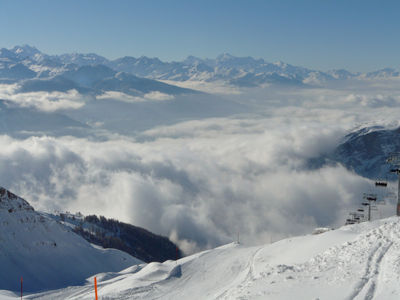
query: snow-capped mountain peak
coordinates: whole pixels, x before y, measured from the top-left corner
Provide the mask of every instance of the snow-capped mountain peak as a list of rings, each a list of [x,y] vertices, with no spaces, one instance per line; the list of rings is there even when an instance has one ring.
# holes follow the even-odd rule
[[[12,49],[10,50],[13,52],[19,57],[21,58],[32,57],[37,54],[38,54],[42,53],[35,47],[31,46],[25,44],[25,45],[20,46],[16,46]]]
[[[223,61],[228,60],[235,58],[236,57],[227,52],[225,52],[217,56],[217,60]]]

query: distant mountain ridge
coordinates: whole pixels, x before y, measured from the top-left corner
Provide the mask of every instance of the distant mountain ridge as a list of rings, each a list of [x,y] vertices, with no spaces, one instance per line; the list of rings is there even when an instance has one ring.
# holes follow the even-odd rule
[[[281,62],[270,63],[262,59],[257,59],[250,57],[236,57],[226,53],[220,55],[214,59],[203,59],[189,55],[185,60],[178,62],[164,62],[157,58],[151,58],[144,56],[137,58],[129,56],[111,60],[93,53],[85,54],[75,53],[71,54],[53,55],[44,54],[34,47],[25,45],[15,47],[11,49],[0,48],[0,80],[11,79],[16,80],[38,78],[47,78],[58,75],[73,72],[84,66],[95,66],[102,65],[116,72],[122,72],[136,76],[154,80],[189,81],[205,81],[209,82],[220,80],[238,86],[257,86],[265,84],[304,85],[317,85],[325,82],[352,79],[366,79],[400,77],[400,73],[391,67],[367,73],[353,73],[346,70],[333,70],[325,72],[292,65]]]
[[[25,45],[21,47],[17,46],[11,49],[0,49],[0,83],[19,83],[20,89],[16,92],[37,92],[41,91],[50,92],[56,91],[65,92],[69,90],[74,89],[82,93],[89,93],[93,95],[100,95],[110,91],[123,93],[131,96],[142,97],[151,92],[157,92],[169,95],[194,94],[199,92],[183,88],[168,84],[149,78],[143,78],[135,75],[111,68],[110,62],[106,59],[94,54],[68,54],[57,56],[51,56],[43,53],[33,47]]]

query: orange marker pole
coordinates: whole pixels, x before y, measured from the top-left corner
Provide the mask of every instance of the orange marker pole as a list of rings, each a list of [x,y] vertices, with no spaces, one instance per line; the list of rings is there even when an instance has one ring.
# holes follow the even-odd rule
[[[22,275],[20,280],[21,284],[21,300],[22,300],[23,294],[23,278]]]
[[[98,300],[97,287],[97,280],[95,276],[94,278],[95,292],[95,299]]]

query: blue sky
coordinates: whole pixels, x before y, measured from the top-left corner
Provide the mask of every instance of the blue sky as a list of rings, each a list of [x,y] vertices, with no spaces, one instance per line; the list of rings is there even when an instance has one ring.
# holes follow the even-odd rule
[[[400,63],[400,22],[399,17],[400,1],[304,0],[257,1],[215,0],[182,1],[178,0],[116,0],[112,1],[94,0],[70,0],[66,1],[48,0],[0,0],[0,47],[10,47],[21,44],[30,44],[47,53],[58,54],[69,52],[94,52],[110,58],[115,58],[127,55],[158,57],[163,60],[179,60],[189,55],[204,57],[214,57],[223,52],[228,52],[234,55],[261,57],[269,61],[281,60],[293,64],[324,70],[332,68],[345,68],[355,71],[366,71],[386,67],[399,67]]]

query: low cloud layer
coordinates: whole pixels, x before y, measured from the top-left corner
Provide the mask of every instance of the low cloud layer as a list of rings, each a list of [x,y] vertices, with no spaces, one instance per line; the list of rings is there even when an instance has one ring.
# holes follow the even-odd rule
[[[307,159],[330,147],[325,143],[342,135],[335,130],[306,132],[286,127],[285,134],[260,129],[260,122],[245,120],[215,119],[213,126],[209,120],[195,124],[181,124],[187,131],[179,133],[180,137],[168,136],[168,130],[174,133],[174,127],[146,132],[154,140],[140,143],[129,139],[121,139],[103,142],[91,142],[84,139],[68,138],[32,138],[20,141],[4,136],[0,139],[0,167],[3,185],[21,194],[40,210],[60,209],[100,214],[120,219],[170,237],[179,243],[187,253],[233,241],[238,232],[244,242],[254,244],[278,239],[288,235],[305,233],[320,225],[340,225],[348,208],[355,205],[360,192],[369,186],[368,181],[338,166],[311,171],[304,168]],[[220,129],[213,132],[209,130],[209,126]]]
[[[0,136],[0,178],[3,185],[24,197],[38,209],[47,210],[59,209],[99,214],[120,219],[170,237],[188,253],[215,246],[235,240],[239,232],[242,241],[249,244],[265,243],[290,235],[310,233],[313,227],[342,225],[350,209],[354,209],[360,203],[363,193],[372,189],[373,183],[338,165],[311,170],[306,166],[309,159],[332,151],[349,130],[361,124],[396,124],[399,113],[399,93],[395,88],[389,93],[379,87],[372,90],[359,86],[333,89],[261,90],[242,91],[242,95],[229,95],[227,103],[245,103],[251,108],[245,113],[222,118],[194,119],[168,126],[160,126],[141,132],[134,138],[117,136],[99,141],[73,137],[32,137],[25,139],[15,139],[8,136]]]
[[[174,96],[159,92],[160,91],[155,91],[147,93],[140,97],[138,96],[132,96],[121,92],[115,91],[109,91],[97,96],[96,97],[97,100],[112,100],[125,102],[130,103],[136,103],[152,101],[163,101],[170,100],[174,99]]]
[[[71,90],[67,92],[38,92],[16,93],[19,87],[17,84],[9,85],[0,85],[0,99],[10,101],[21,107],[26,107],[35,108],[41,111],[52,112],[60,110],[77,109],[81,108],[84,104],[84,100],[82,95],[75,90]]]

